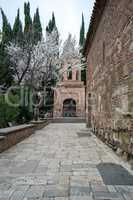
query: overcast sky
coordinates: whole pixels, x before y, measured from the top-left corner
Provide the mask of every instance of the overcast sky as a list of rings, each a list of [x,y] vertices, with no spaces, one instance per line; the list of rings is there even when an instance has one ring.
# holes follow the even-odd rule
[[[44,30],[51,16],[52,11],[54,11],[57,25],[58,28],[62,39],[65,40],[69,32],[76,36],[77,39],[79,39],[79,34],[81,22],[81,16],[83,11],[85,19],[86,31],[87,31],[89,25],[90,17],[91,16],[94,3],[94,0],[29,0],[29,1],[31,5],[31,14],[33,17],[36,7],[39,7],[40,13],[41,22]],[[21,14],[21,20],[23,20],[23,6],[25,1],[28,2],[25,0],[0,0],[0,7],[2,7],[7,16],[9,21],[10,21],[11,25],[13,24],[15,16],[16,16],[17,8],[20,8]],[[0,30],[1,28],[1,16],[0,14]]]

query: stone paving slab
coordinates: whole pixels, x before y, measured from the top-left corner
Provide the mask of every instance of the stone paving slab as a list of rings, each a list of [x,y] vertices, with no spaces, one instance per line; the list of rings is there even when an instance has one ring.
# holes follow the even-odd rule
[[[10,149],[0,154],[0,200],[133,200],[133,189],[132,176],[133,174],[128,165],[115,155],[114,152],[105,145],[92,134],[88,130],[83,123],[71,124],[64,123],[59,124],[55,123],[49,125],[43,129],[38,131],[33,135]],[[130,185],[125,181],[125,177],[121,178],[124,184],[115,184],[116,182],[115,177],[111,177],[111,170],[107,167],[103,170],[103,166],[111,166],[112,164],[117,167],[121,166],[130,177]],[[108,185],[105,176],[109,178],[113,178],[112,184]],[[97,167],[102,165],[102,168]]]

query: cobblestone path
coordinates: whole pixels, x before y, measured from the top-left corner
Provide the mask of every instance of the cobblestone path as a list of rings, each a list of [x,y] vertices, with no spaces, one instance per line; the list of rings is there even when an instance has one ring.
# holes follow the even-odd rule
[[[128,170],[128,165],[115,155],[114,152],[100,141],[92,134],[88,134],[88,130],[85,128],[85,124],[50,124],[45,128],[37,132],[27,139],[5,152],[0,154],[0,200],[133,200],[133,177]]]

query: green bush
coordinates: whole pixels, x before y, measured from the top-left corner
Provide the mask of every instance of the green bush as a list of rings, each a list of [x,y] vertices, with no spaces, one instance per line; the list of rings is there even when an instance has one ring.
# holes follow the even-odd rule
[[[22,106],[24,107],[20,106],[19,109],[19,113],[17,117],[17,123],[22,124],[22,123],[26,123],[32,120],[33,118],[33,114],[30,112],[28,107]]]
[[[3,128],[9,126],[8,122],[9,123],[10,122],[15,123],[17,121],[17,117],[19,113],[19,109],[18,107],[14,107],[8,104],[5,100],[5,96],[1,94],[0,95],[0,128]],[[12,103],[15,102],[13,103],[17,103],[19,98],[18,95],[14,95],[12,93],[9,97]]]

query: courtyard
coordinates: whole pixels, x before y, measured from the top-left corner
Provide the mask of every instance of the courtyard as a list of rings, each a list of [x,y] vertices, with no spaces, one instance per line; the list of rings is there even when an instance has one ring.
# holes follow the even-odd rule
[[[10,5],[3,0],[1,0],[0,11],[0,200],[133,200],[133,58],[133,19],[132,15],[133,11],[133,1],[129,0],[92,0],[65,1],[58,0],[54,1],[47,0],[43,1],[23,0],[20,1],[12,0]]]
[[[38,131],[34,134],[20,143],[6,151],[0,154],[0,200],[106,200],[133,200],[133,173],[127,163],[120,158],[109,148],[104,144],[89,131],[84,123],[51,123],[43,129]]]

